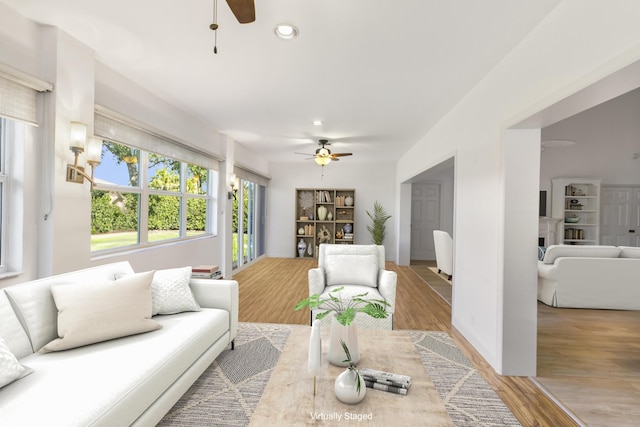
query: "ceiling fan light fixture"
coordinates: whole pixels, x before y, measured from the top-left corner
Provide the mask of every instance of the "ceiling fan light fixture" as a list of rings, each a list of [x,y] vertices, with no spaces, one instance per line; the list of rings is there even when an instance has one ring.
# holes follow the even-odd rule
[[[318,156],[314,159],[317,164],[321,166],[325,166],[329,164],[331,162],[331,158],[327,156],[325,157],[320,157]]]
[[[299,33],[299,31],[297,27],[291,24],[282,23],[277,25],[274,29],[275,34],[280,38],[284,40],[289,40],[293,39],[297,37]]]
[[[328,157],[330,153],[328,149],[323,147],[319,149],[318,148],[317,155],[319,157]]]

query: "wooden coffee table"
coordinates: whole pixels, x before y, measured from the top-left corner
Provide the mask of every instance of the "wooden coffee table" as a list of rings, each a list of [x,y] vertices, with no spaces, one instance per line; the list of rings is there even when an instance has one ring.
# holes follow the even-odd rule
[[[311,328],[307,326],[294,326],[283,351],[251,420],[250,426],[297,426],[309,424],[336,425],[371,425],[408,426],[427,425],[431,427],[452,426],[451,420],[407,332],[403,331],[358,330],[361,359],[358,366],[407,375],[412,378],[412,384],[406,396],[367,388],[366,395],[363,401],[355,405],[344,404],[335,398],[334,387],[335,378],[346,368],[330,365],[326,357],[328,328],[323,328],[322,334],[323,352],[323,370],[317,384],[317,395],[313,396],[313,377],[307,373],[308,350]]]

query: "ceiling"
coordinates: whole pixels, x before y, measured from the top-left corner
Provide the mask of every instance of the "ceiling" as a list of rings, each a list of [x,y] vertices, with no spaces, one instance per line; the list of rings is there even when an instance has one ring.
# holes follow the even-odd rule
[[[320,138],[330,139],[333,152],[354,152],[348,162],[394,161],[421,138],[435,123],[561,1],[557,0],[516,1],[510,0],[256,0],[256,22],[239,25],[225,1],[219,0],[217,54],[213,54],[214,34],[209,27],[213,20],[213,0],[0,0],[33,21],[57,26],[93,49],[97,59],[165,100],[194,115],[270,161],[304,161],[305,157],[293,152],[313,153]],[[285,22],[298,26],[300,37],[286,42],[274,36],[274,25]],[[321,127],[311,124],[315,118],[325,122]]]

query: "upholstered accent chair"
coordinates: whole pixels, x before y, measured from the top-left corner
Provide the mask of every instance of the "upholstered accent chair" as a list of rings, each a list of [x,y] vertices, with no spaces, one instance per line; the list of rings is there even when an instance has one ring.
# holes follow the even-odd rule
[[[341,297],[346,298],[367,292],[366,299],[383,299],[389,304],[386,309],[390,316],[383,319],[375,319],[364,313],[357,313],[355,321],[359,328],[368,329],[393,329],[393,316],[395,309],[397,272],[385,270],[385,247],[380,245],[324,244],[320,244],[318,258],[318,267],[309,270],[308,274],[309,288],[309,295],[319,294],[321,298],[328,297],[329,292],[344,285],[344,290],[339,293]],[[323,309],[319,308],[311,311],[311,323],[315,317]],[[321,325],[329,325],[331,321],[331,316],[327,316],[322,321]]]
[[[453,272],[453,241],[451,236],[446,231],[438,230],[434,230],[433,232],[437,269],[438,267],[438,273],[443,273],[447,275],[449,280],[451,280]]]

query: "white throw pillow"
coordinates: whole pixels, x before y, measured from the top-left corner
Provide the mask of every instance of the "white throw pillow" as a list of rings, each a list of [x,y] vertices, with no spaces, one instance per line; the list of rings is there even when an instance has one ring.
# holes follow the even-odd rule
[[[121,337],[155,330],[161,328],[161,324],[151,319],[151,283],[154,271],[136,274],[118,280],[91,284],[82,283],[51,286],[51,290],[58,312],[58,338],[44,346],[40,352],[64,350]]]
[[[192,272],[191,267],[187,267],[163,270],[156,270],[151,286],[152,290],[153,315],[160,314],[173,314],[188,311],[200,311],[200,307],[192,293],[189,285]]]
[[[22,365],[19,362],[15,356],[10,350],[2,338],[0,338],[0,388],[5,386],[33,372],[33,370]]]
[[[350,254],[348,255],[327,255],[324,261],[324,265],[326,273],[326,280],[327,286],[344,285],[360,285],[373,287],[377,287],[378,266],[377,261],[377,256],[372,254],[366,255],[360,255]]]
[[[189,287],[192,271],[191,267],[185,267],[164,270],[156,270],[151,286],[152,292],[152,315],[163,314],[174,314],[189,311],[200,311],[201,309]],[[126,277],[131,274],[117,274],[116,278]]]

